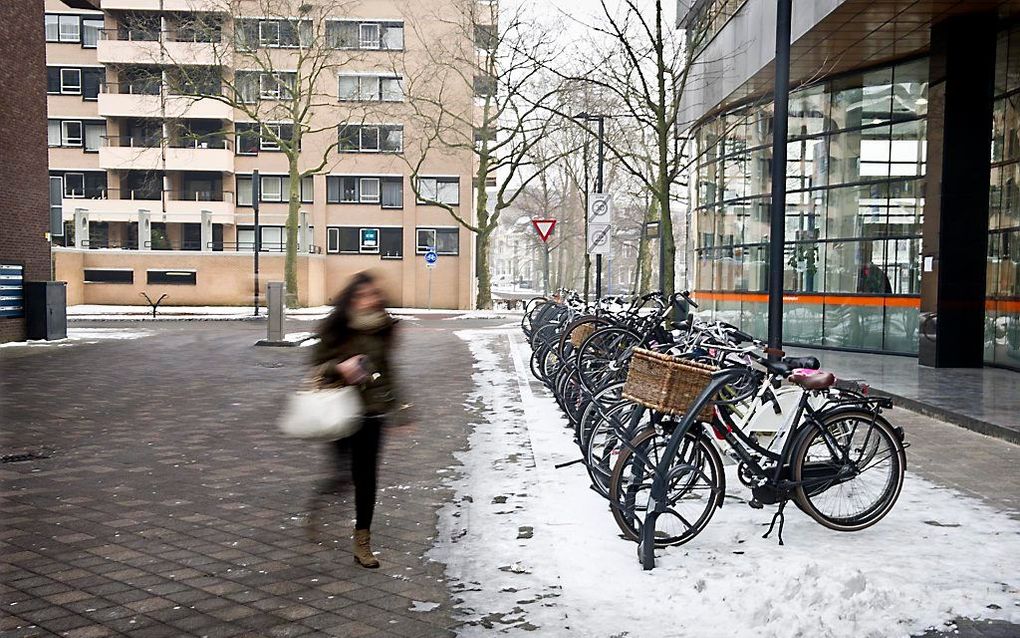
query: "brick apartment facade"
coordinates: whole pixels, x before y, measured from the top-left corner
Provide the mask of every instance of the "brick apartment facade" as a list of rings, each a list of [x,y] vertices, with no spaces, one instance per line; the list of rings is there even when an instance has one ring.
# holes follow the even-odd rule
[[[49,228],[48,160],[46,134],[46,50],[42,25],[44,6],[37,0],[6,0],[0,4],[0,58],[5,62],[0,68],[0,148],[4,149],[0,169],[0,179],[4,187],[0,190],[0,264],[23,266],[25,281],[51,280],[50,244],[46,236]],[[0,342],[25,339],[25,321],[23,317],[0,318]]]

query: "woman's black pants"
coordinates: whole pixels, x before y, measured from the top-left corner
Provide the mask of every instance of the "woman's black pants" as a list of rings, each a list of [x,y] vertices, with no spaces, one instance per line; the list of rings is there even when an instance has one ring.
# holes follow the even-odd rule
[[[353,436],[333,442],[337,474],[337,483],[343,483],[348,470],[355,489],[356,529],[365,530],[370,529],[376,500],[378,458],[381,445],[381,435],[384,417],[375,415],[364,416],[362,428]]]

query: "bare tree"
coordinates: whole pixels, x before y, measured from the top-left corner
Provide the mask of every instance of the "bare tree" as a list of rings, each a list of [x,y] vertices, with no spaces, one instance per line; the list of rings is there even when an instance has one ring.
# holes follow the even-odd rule
[[[560,78],[571,83],[588,83],[607,99],[605,142],[610,158],[641,183],[649,194],[649,217],[657,215],[664,254],[664,271],[661,277],[661,288],[668,293],[675,289],[674,265],[676,254],[673,213],[674,193],[680,177],[689,169],[693,158],[689,144],[690,138],[682,134],[681,107],[684,94],[697,69],[692,52],[699,50],[710,33],[712,14],[685,31],[677,29],[665,14],[663,0],[625,0],[617,7],[600,0],[600,18],[597,24],[588,25],[593,41],[586,46],[595,54],[588,56],[592,63],[572,72],[550,67]],[[557,110],[564,118],[572,115],[562,104]],[[578,121],[579,125],[595,132],[590,122]]]
[[[413,109],[417,139],[410,141],[403,156],[410,169],[412,188],[419,201],[446,209],[456,222],[475,235],[476,304],[480,308],[491,307],[490,240],[502,214],[541,173],[559,158],[550,156],[537,161],[534,150],[560,123],[543,107],[558,90],[542,66],[552,58],[555,35],[531,18],[526,7],[502,11],[497,3],[458,0],[441,15],[419,13],[410,26],[422,34],[425,62],[413,68],[404,67],[408,97]],[[446,157],[469,157],[473,163],[471,209],[464,209],[441,195],[429,180],[420,179]],[[437,39],[423,34],[434,31],[438,23],[448,30],[454,37]]]
[[[207,43],[210,59],[199,65],[192,60],[175,59],[174,49],[164,46],[161,50],[162,62],[169,65],[166,79],[168,92],[192,100],[215,100],[233,108],[237,125],[214,135],[233,135],[239,144],[276,150],[286,158],[289,184],[285,197],[288,204],[285,267],[286,302],[291,307],[298,305],[298,284],[296,263],[302,179],[327,171],[338,155],[368,115],[391,110],[389,102],[401,100],[399,79],[390,86],[377,84],[373,95],[357,85],[345,96],[343,83],[338,86],[339,70],[362,58],[359,51],[364,45],[356,23],[335,20],[351,13],[352,3],[333,0],[216,0],[217,13],[196,13],[176,25],[177,35]],[[375,33],[378,42],[370,48],[403,48],[403,30],[399,34]],[[400,152],[400,141],[391,132],[376,130],[378,149]],[[387,43],[387,37],[399,38],[399,43]]]

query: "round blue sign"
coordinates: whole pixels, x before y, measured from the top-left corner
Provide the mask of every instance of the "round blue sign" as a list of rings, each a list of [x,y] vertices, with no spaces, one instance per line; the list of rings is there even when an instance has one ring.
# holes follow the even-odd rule
[[[424,257],[427,264],[435,264],[439,258],[437,254],[434,250],[430,250],[425,253]]]

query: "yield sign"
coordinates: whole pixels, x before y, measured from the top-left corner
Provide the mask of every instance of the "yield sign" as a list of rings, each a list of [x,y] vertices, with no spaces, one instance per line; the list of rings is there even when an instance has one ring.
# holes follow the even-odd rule
[[[555,219],[533,219],[532,222],[536,231],[543,242],[546,242],[551,234],[557,222]]]

